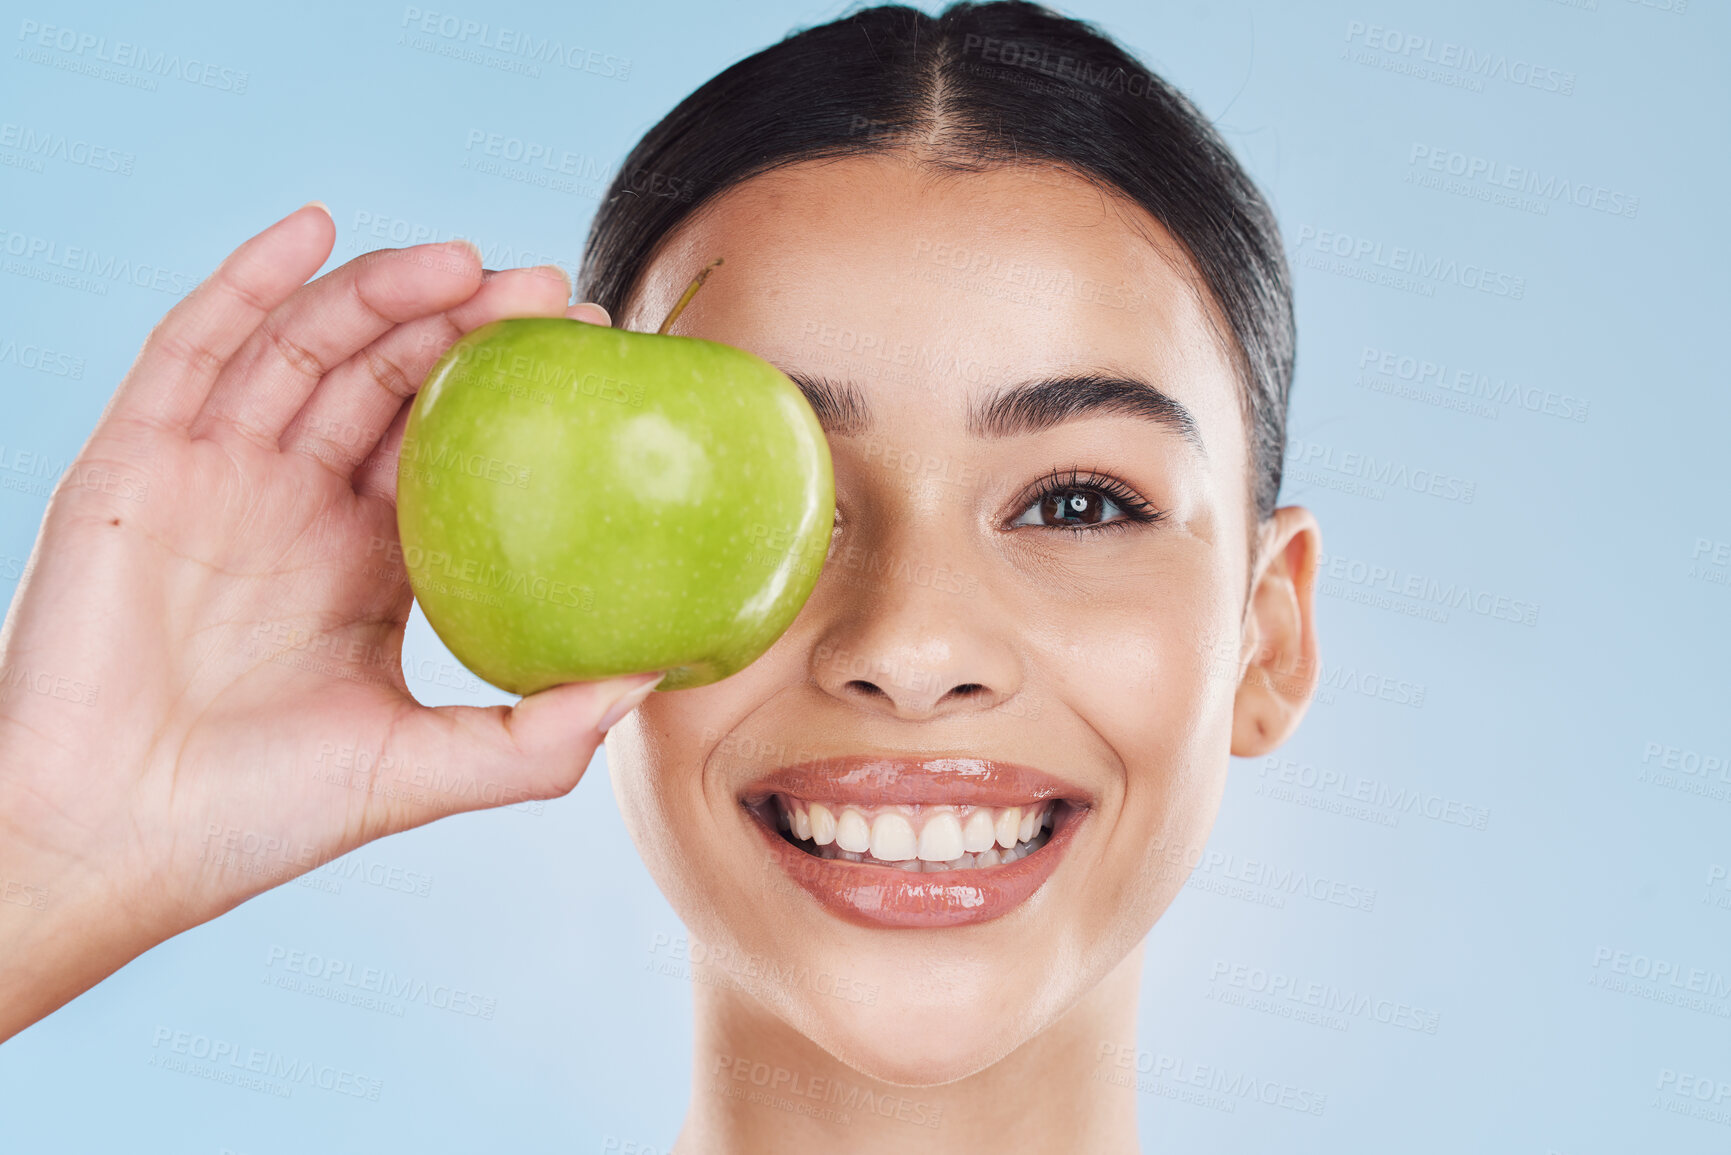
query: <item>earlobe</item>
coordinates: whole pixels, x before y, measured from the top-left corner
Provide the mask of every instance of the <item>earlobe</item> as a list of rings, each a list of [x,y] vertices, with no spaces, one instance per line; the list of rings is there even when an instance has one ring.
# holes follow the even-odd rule
[[[1241,673],[1234,704],[1231,755],[1256,758],[1273,750],[1289,739],[1304,715],[1320,675],[1314,612],[1314,586],[1320,551],[1320,529],[1313,514],[1300,506],[1278,508],[1262,528],[1260,557],[1246,611],[1240,661]]]

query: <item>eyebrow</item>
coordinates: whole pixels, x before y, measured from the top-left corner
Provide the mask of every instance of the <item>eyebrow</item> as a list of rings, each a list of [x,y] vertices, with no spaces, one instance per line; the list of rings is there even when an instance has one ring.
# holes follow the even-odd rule
[[[1075,420],[1107,415],[1124,415],[1151,421],[1180,436],[1206,458],[1207,453],[1195,418],[1180,401],[1145,380],[1110,374],[1087,373],[1030,380],[1000,389],[970,403],[966,426],[970,436],[998,439],[1035,434]],[[866,395],[853,383],[786,371],[807,399],[825,432],[833,436],[862,435],[872,429],[873,419]]]

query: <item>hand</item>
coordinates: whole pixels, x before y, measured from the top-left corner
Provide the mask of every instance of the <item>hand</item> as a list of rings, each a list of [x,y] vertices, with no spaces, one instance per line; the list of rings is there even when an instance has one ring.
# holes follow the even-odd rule
[[[366,842],[455,812],[565,794],[579,781],[607,726],[649,692],[655,674],[553,688],[508,707],[421,707],[406,690],[399,650],[413,598],[395,546],[395,462],[413,391],[458,335],[501,317],[566,315],[608,324],[598,305],[568,307],[569,281],[553,267],[487,273],[466,241],[368,253],[307,284],[332,251],[336,228],[323,206],[308,205],[246,242],[157,326],[48,505],[41,534],[0,634],[0,899],[0,1040],[12,1035],[159,942]]]

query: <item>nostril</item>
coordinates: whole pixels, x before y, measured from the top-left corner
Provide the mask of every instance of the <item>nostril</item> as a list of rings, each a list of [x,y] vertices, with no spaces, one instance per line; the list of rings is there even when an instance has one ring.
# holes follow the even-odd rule
[[[896,704],[896,696],[889,690],[878,684],[866,679],[852,679],[846,683],[844,689],[855,694]],[[991,697],[992,691],[986,685],[979,683],[964,683],[955,686],[941,696],[940,701],[947,702],[953,699],[968,701]]]

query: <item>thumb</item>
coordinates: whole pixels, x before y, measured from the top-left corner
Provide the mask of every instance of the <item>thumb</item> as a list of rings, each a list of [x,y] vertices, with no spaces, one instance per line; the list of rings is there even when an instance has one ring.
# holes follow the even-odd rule
[[[399,766],[413,768],[398,775],[399,789],[375,797],[388,809],[381,825],[390,830],[404,830],[453,813],[563,796],[577,785],[608,729],[641,703],[666,674],[653,672],[594,682],[563,684],[524,698],[514,706],[473,707],[469,706],[419,707],[398,722],[390,746]]]

